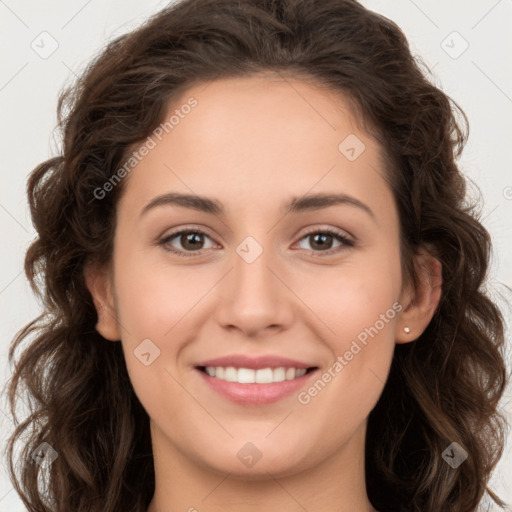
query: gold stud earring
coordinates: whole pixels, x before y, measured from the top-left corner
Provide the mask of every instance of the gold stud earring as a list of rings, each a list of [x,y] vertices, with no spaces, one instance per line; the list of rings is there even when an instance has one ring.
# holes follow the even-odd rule
[[[408,334],[412,331],[411,330],[410,328],[406,326],[406,327],[403,328],[404,332]]]

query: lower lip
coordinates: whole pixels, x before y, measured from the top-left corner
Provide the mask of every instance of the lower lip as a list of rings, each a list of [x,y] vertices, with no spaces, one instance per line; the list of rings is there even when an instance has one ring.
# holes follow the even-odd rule
[[[196,370],[211,388],[222,396],[240,405],[267,405],[278,401],[296,392],[304,386],[306,382],[316,371],[316,369],[311,371],[300,377],[291,380],[287,380],[279,382],[264,384],[255,383],[243,384],[236,382],[230,382],[210,376],[204,372],[196,368]]]

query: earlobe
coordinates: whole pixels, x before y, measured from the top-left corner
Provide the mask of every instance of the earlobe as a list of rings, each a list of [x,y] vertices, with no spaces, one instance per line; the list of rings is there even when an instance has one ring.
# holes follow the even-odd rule
[[[407,343],[415,340],[421,335],[428,325],[433,317],[441,299],[442,289],[442,266],[439,260],[423,249],[414,256],[414,264],[417,278],[407,293],[403,310],[400,315],[396,325],[395,339],[396,343]]]
[[[92,297],[97,312],[98,320],[96,326],[96,330],[106,339],[112,341],[120,341],[120,332],[118,326],[111,280],[107,272],[98,268],[87,268],[84,273],[87,287]]]

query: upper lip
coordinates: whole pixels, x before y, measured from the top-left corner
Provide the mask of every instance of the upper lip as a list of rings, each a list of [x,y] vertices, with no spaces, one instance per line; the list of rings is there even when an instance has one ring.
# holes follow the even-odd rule
[[[255,369],[284,367],[289,368],[311,368],[316,366],[310,364],[301,362],[293,359],[271,355],[267,355],[256,357],[250,357],[246,355],[235,355],[237,354],[206,360],[197,364],[196,367],[229,367]]]

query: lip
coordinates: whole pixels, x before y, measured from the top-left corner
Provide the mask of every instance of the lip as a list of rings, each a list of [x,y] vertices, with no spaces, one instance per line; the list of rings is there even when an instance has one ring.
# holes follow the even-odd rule
[[[299,391],[318,372],[318,366],[283,357],[270,355],[257,357],[250,357],[246,355],[232,355],[203,361],[195,366],[195,370],[209,387],[221,396],[239,405],[252,406],[260,406],[274,403]],[[265,384],[255,383],[243,384],[236,382],[229,382],[209,375],[201,369],[207,366],[216,366],[254,369],[288,367],[312,369],[303,376],[290,380]]]
[[[314,364],[310,364],[279,356],[267,355],[255,357],[251,357],[243,354],[235,354],[231,355],[207,360],[194,365],[198,367],[214,366],[229,367],[254,369],[286,367],[301,368],[311,368],[317,366]]]

